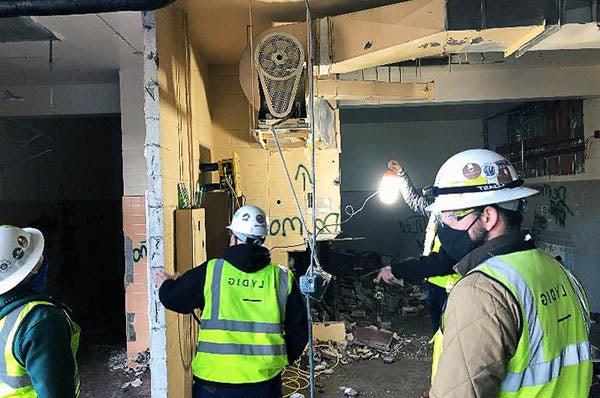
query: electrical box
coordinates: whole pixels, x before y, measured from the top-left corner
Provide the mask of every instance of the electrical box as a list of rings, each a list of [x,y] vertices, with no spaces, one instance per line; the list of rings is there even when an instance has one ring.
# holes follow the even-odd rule
[[[176,210],[175,230],[176,254],[175,269],[177,273],[181,274],[192,268],[201,264],[207,259],[206,250],[205,209],[194,209]]]

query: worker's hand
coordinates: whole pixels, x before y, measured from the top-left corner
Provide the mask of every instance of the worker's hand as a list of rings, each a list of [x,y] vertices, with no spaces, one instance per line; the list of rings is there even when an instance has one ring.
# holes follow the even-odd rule
[[[422,393],[421,398],[430,398],[429,391],[428,389],[427,391],[425,391]]]
[[[174,279],[174,276],[171,275],[163,271],[158,270],[160,271],[155,271],[153,275],[153,280],[156,286],[160,287],[164,282],[166,280],[170,279]]]
[[[390,266],[386,266],[386,267],[381,268],[377,276],[374,280],[375,283],[379,283],[382,281],[388,284],[395,284],[399,281],[393,276],[392,270]]]
[[[403,171],[403,167],[400,165],[398,161],[394,160],[390,160],[388,163],[388,168],[397,173],[397,174],[402,172]]]

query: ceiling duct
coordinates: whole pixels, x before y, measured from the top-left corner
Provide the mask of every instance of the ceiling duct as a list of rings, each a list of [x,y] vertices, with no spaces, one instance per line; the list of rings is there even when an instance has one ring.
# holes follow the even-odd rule
[[[177,0],[79,0],[75,1],[71,0],[15,0],[13,1],[0,1],[0,18],[26,16],[46,16],[57,15],[90,14],[125,11],[135,11],[152,10],[168,6]]]
[[[35,22],[30,17],[16,17],[12,18],[4,18],[0,24],[0,43],[31,42],[35,42],[53,40],[59,40],[58,37],[44,26]]]

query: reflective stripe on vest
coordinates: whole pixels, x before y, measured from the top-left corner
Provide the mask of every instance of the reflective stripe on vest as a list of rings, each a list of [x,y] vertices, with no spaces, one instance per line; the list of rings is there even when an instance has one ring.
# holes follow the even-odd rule
[[[25,304],[13,310],[5,318],[0,333],[0,341],[5,344],[4,352],[0,353],[0,383],[5,384],[14,389],[19,389],[32,385],[30,377],[26,374],[19,376],[9,376],[8,371],[6,357],[7,353],[12,356],[12,344],[9,348],[7,343],[12,343],[17,328],[15,328],[18,317],[27,304]]]
[[[286,345],[263,345],[241,344],[217,343],[199,342],[197,346],[197,351],[215,354],[232,355],[250,355],[254,356],[277,355],[286,355]]]
[[[437,223],[434,216],[432,214],[429,219],[426,231],[426,236],[424,245],[423,256],[427,256],[433,253],[438,253],[441,248],[441,243],[437,235]],[[461,275],[457,273],[452,274],[430,277],[426,279],[429,283],[445,289],[448,294],[456,283],[461,279]]]
[[[211,314],[210,319],[201,319],[201,330],[224,330],[236,332],[264,333],[273,334],[283,334],[282,323],[251,322],[245,321],[229,320],[219,319],[221,295],[221,283],[224,261],[223,259],[218,259],[214,265],[211,286]],[[286,344],[279,345],[226,344],[203,342],[199,342],[196,351],[213,354],[236,355],[286,355]],[[279,283],[277,295],[280,314],[280,318],[283,322],[288,294],[289,278],[287,270],[279,268]]]
[[[589,342],[585,341],[570,345],[564,348],[560,355],[548,361],[544,361],[543,345],[543,331],[540,321],[534,296],[526,282],[512,266],[497,257],[492,257],[484,263],[486,265],[502,274],[511,284],[523,309],[523,317],[527,327],[529,339],[529,364],[526,369],[521,372],[508,372],[501,386],[502,391],[515,392],[524,387],[538,386],[546,384],[558,376],[562,368],[579,364],[590,359],[590,347]],[[582,311],[582,315],[588,310],[584,307]],[[573,287],[576,292],[577,288]]]
[[[34,398],[38,396],[35,390],[24,366],[19,363],[13,352],[13,348],[15,336],[23,320],[32,310],[38,306],[45,305],[60,308],[56,304],[46,301],[30,301],[12,310],[10,313],[0,320],[0,340],[4,345],[4,351],[0,356],[0,397],[11,397]],[[68,313],[64,311],[71,330],[71,350],[73,354],[73,359],[75,363],[75,395],[79,396],[80,388],[79,375],[75,358],[79,343],[80,329],[78,325],[72,321]]]

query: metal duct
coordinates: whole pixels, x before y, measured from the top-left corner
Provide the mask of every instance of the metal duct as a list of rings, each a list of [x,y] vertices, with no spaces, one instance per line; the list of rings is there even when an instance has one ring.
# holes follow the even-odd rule
[[[0,1],[0,18],[26,16],[42,16],[61,15],[84,14],[92,14],[109,12],[153,10],[167,6],[175,2],[177,0],[15,0],[13,1]]]

